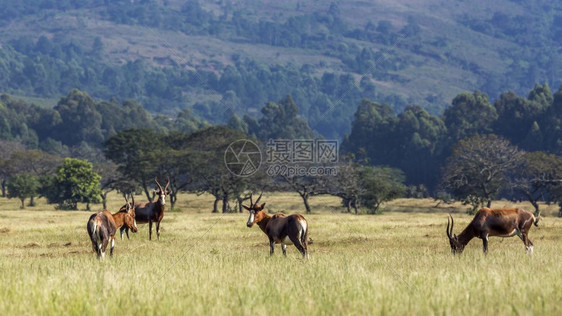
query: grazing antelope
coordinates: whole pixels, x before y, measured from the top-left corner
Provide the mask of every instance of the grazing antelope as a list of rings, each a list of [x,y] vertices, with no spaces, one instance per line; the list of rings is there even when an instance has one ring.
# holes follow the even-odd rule
[[[134,209],[131,204],[127,202],[127,210],[118,212],[113,214],[106,210],[93,214],[90,217],[87,225],[87,229],[92,243],[93,251],[97,253],[98,258],[104,259],[107,246],[110,242],[110,255],[113,256],[115,233],[120,224],[128,227],[135,233],[137,230],[136,224],[134,219],[135,213]]]
[[[533,243],[528,239],[528,234],[532,224],[536,226],[538,221],[532,213],[519,208],[513,209],[496,209],[482,208],[476,214],[473,219],[463,231],[458,236],[453,234],[453,228],[454,222],[452,217],[449,213],[450,222],[448,218],[447,233],[453,254],[462,253],[466,245],[475,237],[482,239],[483,243],[483,251],[487,254],[488,246],[488,239],[490,236],[511,237],[516,235],[524,242],[526,249],[526,254],[533,253]]]
[[[159,197],[156,202],[143,202],[135,204],[136,216],[136,221],[141,224],[148,223],[149,225],[149,240],[151,240],[152,234],[152,225],[154,221],[156,224],[156,231],[158,241],[160,236],[160,223],[164,216],[166,195],[169,194],[167,190],[171,180],[168,179],[167,183],[163,190],[156,178],[154,180],[158,188],[155,192]],[[128,228],[124,228],[124,231],[128,234]],[[125,208],[127,206],[122,206],[121,210]]]
[[[258,204],[263,194],[260,194],[256,202],[252,202],[252,196],[250,196],[250,207],[242,206],[249,211],[250,215],[246,226],[250,228],[256,223],[260,228],[269,238],[270,250],[270,256],[273,256],[275,244],[282,244],[283,255],[286,256],[286,246],[292,243],[301,253],[304,258],[308,258],[307,242],[308,228],[308,224],[305,218],[299,214],[292,214],[288,216],[281,214],[276,214],[272,216],[268,215],[264,210],[265,202],[261,206]]]

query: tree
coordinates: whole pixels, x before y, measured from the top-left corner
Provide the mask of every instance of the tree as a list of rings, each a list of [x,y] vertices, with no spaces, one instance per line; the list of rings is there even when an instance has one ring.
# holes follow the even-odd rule
[[[369,213],[373,214],[379,212],[380,205],[384,202],[389,201],[404,195],[406,188],[403,184],[404,180],[404,175],[400,170],[386,167],[365,167],[360,173],[360,179],[363,190],[359,197],[361,204],[369,209]]]
[[[117,169],[126,179],[136,181],[141,185],[148,200],[152,202],[152,197],[149,190],[155,176],[157,177],[158,167],[155,163],[155,159],[159,154],[169,148],[167,144],[165,135],[149,129],[127,129],[119,132],[115,135],[109,138],[104,144],[104,153],[106,158],[118,165]]]
[[[30,174],[18,174],[9,179],[7,186],[8,190],[8,198],[16,198],[20,199],[21,203],[21,209],[25,208],[24,200],[27,198],[31,199],[29,206],[34,206],[33,202],[33,197],[37,195],[39,184],[37,178]]]
[[[205,193],[209,193],[215,197],[212,213],[218,212],[218,204],[222,201],[222,213],[229,212],[228,203],[231,198],[239,196],[245,189],[247,184],[251,180],[245,177],[238,176],[230,172],[227,168],[225,162],[225,152],[229,145],[238,140],[246,139],[247,136],[226,126],[214,126],[196,132],[188,136],[186,143],[186,147],[189,152],[185,159],[189,164],[187,173],[191,180],[187,188],[200,194]],[[252,177],[256,177],[255,173]]]
[[[541,200],[551,202],[557,200],[557,194],[554,193],[557,186],[560,185],[560,179],[562,179],[562,157],[552,154],[548,154],[544,152],[533,152],[531,153],[524,153],[521,160],[521,165],[517,166],[510,174],[510,187],[513,189],[516,196],[521,196],[532,204],[535,209],[535,215],[539,217],[540,213],[538,201]]]
[[[88,211],[90,203],[95,203],[99,202],[101,193],[100,188],[100,181],[101,177],[93,171],[92,164],[87,161],[71,158],[65,158],[62,165],[58,169],[55,176],[44,182],[48,187],[44,189],[47,198],[50,203],[57,203],[59,209],[64,209],[77,210],[77,203],[82,202],[87,204]]]
[[[521,163],[522,153],[517,147],[511,145],[508,140],[492,134],[488,135],[482,135],[478,134],[470,138],[460,141],[454,146],[452,154],[447,160],[442,180],[442,185],[447,189],[456,197],[462,200],[467,204],[472,204],[472,212],[485,203],[490,208],[492,199],[497,196],[506,183],[507,172]]]
[[[364,188],[361,183],[361,171],[364,167],[364,166],[353,161],[353,155],[351,155],[338,165],[338,172],[334,180],[330,186],[330,194],[341,198],[343,206],[345,206],[348,213],[351,213],[351,208],[353,207],[356,215],[358,213],[359,201],[360,195],[364,193]]]
[[[0,185],[2,197],[6,197],[6,185],[9,178],[15,174],[12,167],[10,163],[10,158],[14,152],[20,151],[24,148],[20,143],[3,140],[0,139]]]
[[[306,213],[311,213],[311,208],[309,202],[309,198],[313,196],[325,194],[329,194],[330,192],[329,188],[330,176],[329,176],[291,175],[282,174],[278,176],[286,184],[288,189],[298,193],[301,198],[303,202],[305,207]]]
[[[263,116],[258,122],[246,116],[245,119],[248,126],[250,135],[256,135],[260,140],[265,141],[272,139],[314,139],[314,133],[306,121],[298,116],[298,107],[290,95],[288,95],[277,104],[273,102],[267,103],[261,110]]]
[[[457,141],[474,135],[478,133],[487,133],[491,132],[492,123],[497,119],[497,115],[496,111],[490,104],[487,95],[477,90],[473,93],[463,92],[456,96],[452,101],[452,105],[445,110],[443,114],[443,120],[446,126],[450,138],[453,143]]]

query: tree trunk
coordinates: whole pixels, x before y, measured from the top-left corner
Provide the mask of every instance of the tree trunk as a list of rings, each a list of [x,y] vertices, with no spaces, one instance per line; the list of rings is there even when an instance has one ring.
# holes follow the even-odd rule
[[[213,204],[213,209],[212,213],[218,213],[218,204],[220,200],[217,196],[215,196],[215,200]]]
[[[171,209],[174,209],[175,205],[177,201],[177,193],[174,191],[173,190],[170,194],[170,199]]]
[[[102,205],[104,210],[108,209],[107,208],[107,196],[108,192],[102,192],[100,195],[102,199]]]
[[[227,213],[228,211],[228,194],[223,194],[222,201],[222,213]]]
[[[300,194],[302,199],[303,199],[304,205],[305,205],[306,213],[311,213],[311,211],[308,201],[309,195],[305,193],[304,194]]]
[[[533,200],[529,199],[530,202],[535,209],[534,215],[537,216],[540,214],[539,207],[539,206],[536,200]]]
[[[6,196],[6,180],[4,179],[2,179],[1,184],[1,193],[3,198],[7,197]]]
[[[86,211],[91,211],[90,206],[90,202],[87,202],[86,205]]]
[[[490,198],[487,202],[487,208],[491,208],[491,205],[492,201]]]
[[[25,207],[24,202],[25,198],[20,198],[21,202],[21,204],[20,209],[24,209]]]
[[[32,207],[35,206],[34,196],[32,196],[30,197],[30,201],[28,205],[28,206]]]
[[[243,202],[243,198],[242,200],[239,196],[237,199],[238,209],[239,213],[243,213],[243,208],[242,206]]]
[[[151,202],[153,201],[153,200],[148,190],[148,189],[147,185],[146,185],[143,180],[142,186],[146,196],[150,203]]]
[[[353,201],[353,206],[355,214],[356,216],[358,213],[357,201],[355,198]]]
[[[344,201],[347,211],[347,213],[351,213],[351,199],[349,198],[345,198]]]

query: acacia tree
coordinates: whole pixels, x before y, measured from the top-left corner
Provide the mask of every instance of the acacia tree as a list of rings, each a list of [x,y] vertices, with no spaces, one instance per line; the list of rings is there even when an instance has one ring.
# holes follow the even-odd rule
[[[19,143],[4,140],[0,140],[0,182],[1,196],[6,198],[6,190],[7,180],[15,174],[13,166],[11,165],[10,158],[14,152],[23,150],[23,146]]]
[[[219,202],[222,202],[222,212],[224,213],[229,211],[228,203],[231,198],[235,198],[245,191],[249,180],[246,178],[235,175],[228,170],[225,164],[225,152],[229,145],[238,140],[247,138],[246,135],[225,126],[216,126],[201,130],[190,135],[186,141],[186,147],[189,152],[185,160],[189,162],[187,174],[192,179],[187,186],[188,189],[199,194],[208,193],[215,197],[212,212],[219,212],[218,208]]]
[[[363,205],[369,209],[370,214],[379,213],[380,205],[384,202],[392,200],[404,195],[406,188],[403,183],[405,180],[404,174],[398,169],[383,167],[364,167],[360,172],[360,182],[363,189],[359,196],[359,199]]]
[[[451,155],[447,160],[442,180],[443,187],[449,190],[455,197],[460,199],[466,204],[472,204],[472,212],[474,212],[485,203],[490,208],[492,199],[500,192],[506,183],[507,172],[520,164],[523,153],[516,147],[511,145],[508,140],[502,138],[492,134],[488,135],[477,135],[458,142],[454,147]]]
[[[92,164],[87,161],[71,158],[65,158],[62,165],[58,169],[55,176],[47,179],[43,181],[44,186],[43,193],[47,198],[50,203],[57,203],[59,209],[64,209],[77,210],[77,203],[82,202],[87,203],[87,210],[89,210],[90,203],[95,203],[99,202],[101,193],[100,188],[100,176],[93,171]]]
[[[513,188],[515,194],[521,196],[532,204],[535,209],[535,216],[541,215],[538,202],[540,200],[551,202],[556,200],[557,196],[554,192],[562,178],[562,157],[553,154],[549,154],[542,152],[523,153],[521,164],[510,173],[510,187]]]
[[[117,164],[117,170],[125,177],[129,180],[134,180],[140,184],[148,200],[152,202],[152,196],[149,189],[158,171],[158,167],[155,163],[155,157],[167,147],[165,140],[165,135],[149,129],[130,129],[121,131],[107,140],[104,145],[104,153],[107,158]]]
[[[30,174],[18,174],[9,179],[7,186],[8,188],[8,198],[16,198],[20,199],[21,203],[20,209],[26,208],[24,202],[26,198],[30,198],[31,201],[29,206],[33,206],[33,197],[37,195],[39,184],[37,178]]]

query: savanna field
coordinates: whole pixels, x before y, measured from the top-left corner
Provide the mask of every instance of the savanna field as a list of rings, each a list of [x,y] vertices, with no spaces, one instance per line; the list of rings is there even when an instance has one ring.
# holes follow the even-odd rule
[[[560,315],[562,311],[562,219],[555,217],[557,206],[542,206],[544,219],[529,232],[534,245],[534,254],[527,256],[520,238],[490,238],[488,256],[483,255],[481,240],[473,240],[461,256],[452,257],[445,231],[448,211],[455,217],[455,233],[459,233],[471,218],[459,204],[435,207],[436,201],[400,199],[386,205],[383,215],[354,215],[341,213],[337,198],[317,197],[311,199],[314,214],[305,214],[310,226],[310,260],[303,260],[294,246],[289,246],[287,259],[283,257],[279,245],[270,259],[267,238],[258,227],[246,228],[247,214],[210,214],[212,203],[210,196],[180,195],[176,212],[167,211],[163,220],[161,240],[148,241],[148,225],[139,225],[139,232],[122,241],[117,235],[114,256],[101,262],[95,258],[86,229],[89,211],[56,211],[41,198],[35,206],[20,210],[18,200],[0,199],[0,315],[128,315],[132,314],[233,315],[363,315],[379,314],[424,315]],[[302,202],[294,194],[264,194],[265,207],[271,212],[303,212]],[[114,213],[125,201],[115,193],[107,205]],[[506,201],[496,201],[492,207],[515,206]],[[96,212],[102,205],[93,205]]]

